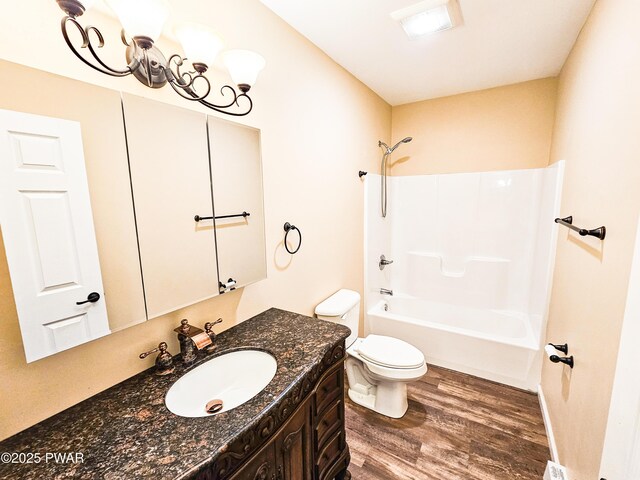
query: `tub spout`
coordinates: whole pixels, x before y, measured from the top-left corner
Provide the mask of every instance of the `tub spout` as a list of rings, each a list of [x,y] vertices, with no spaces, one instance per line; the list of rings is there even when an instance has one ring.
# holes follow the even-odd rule
[[[385,295],[393,296],[393,290],[382,288],[380,290],[380,294]]]

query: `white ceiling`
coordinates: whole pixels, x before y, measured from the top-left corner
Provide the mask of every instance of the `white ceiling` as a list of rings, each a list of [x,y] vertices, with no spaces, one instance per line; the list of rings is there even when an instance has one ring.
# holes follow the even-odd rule
[[[559,73],[592,7],[596,0],[458,0],[464,23],[454,29],[409,40],[399,23],[389,17],[390,12],[415,4],[420,0],[260,0],[268,7],[389,103],[395,105],[553,76]]]

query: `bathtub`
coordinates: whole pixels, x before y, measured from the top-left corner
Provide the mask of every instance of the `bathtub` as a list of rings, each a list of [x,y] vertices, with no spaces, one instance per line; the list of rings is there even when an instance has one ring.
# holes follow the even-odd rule
[[[541,364],[540,341],[534,334],[531,325],[540,323],[540,319],[532,318],[525,313],[475,308],[435,302],[400,294],[376,302],[365,314],[365,334],[373,334],[393,336],[414,345],[422,351],[428,363],[459,371],[531,391],[536,391],[539,381]]]

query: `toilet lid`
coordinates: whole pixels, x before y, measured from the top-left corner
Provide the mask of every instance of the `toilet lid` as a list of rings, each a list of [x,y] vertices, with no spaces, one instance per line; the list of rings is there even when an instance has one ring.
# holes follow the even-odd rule
[[[358,347],[358,353],[365,359],[379,365],[394,368],[418,368],[424,364],[424,356],[422,352],[415,347],[404,341],[391,337],[376,335],[369,335],[362,341]]]

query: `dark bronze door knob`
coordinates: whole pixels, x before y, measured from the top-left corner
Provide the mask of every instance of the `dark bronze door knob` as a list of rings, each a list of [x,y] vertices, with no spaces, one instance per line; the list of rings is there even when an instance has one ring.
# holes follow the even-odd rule
[[[87,303],[94,303],[98,301],[101,297],[99,293],[95,292],[91,292],[88,296],[86,300],[78,302],[76,302],[76,305],[81,305]]]

